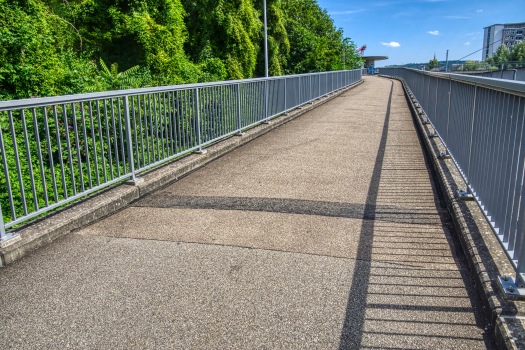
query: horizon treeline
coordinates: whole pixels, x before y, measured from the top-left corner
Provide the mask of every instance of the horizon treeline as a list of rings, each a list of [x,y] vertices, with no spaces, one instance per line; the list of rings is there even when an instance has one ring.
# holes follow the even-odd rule
[[[264,76],[263,0],[0,0],[0,100],[18,99],[110,90],[117,88],[132,88],[259,77]],[[267,0],[269,74],[273,76],[322,71],[339,70],[343,68],[343,50],[346,49],[346,69],[360,67],[361,58],[355,51],[355,44],[343,35],[342,29],[336,27],[325,9],[320,8],[316,0]]]

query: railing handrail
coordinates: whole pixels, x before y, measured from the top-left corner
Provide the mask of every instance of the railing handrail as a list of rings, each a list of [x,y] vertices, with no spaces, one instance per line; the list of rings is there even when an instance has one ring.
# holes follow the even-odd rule
[[[260,81],[275,80],[286,78],[302,77],[323,74],[338,73],[362,70],[359,68],[357,69],[352,69],[324,72],[318,72],[276,76],[241,79],[210,82],[182,84],[140,88],[116,90],[88,93],[75,94],[33,98],[14,100],[0,101],[0,111],[12,109],[41,107],[47,105],[80,102],[91,100],[122,97],[128,95],[138,95],[163,92],[183,90],[215,86],[234,85],[240,83],[247,83]]]
[[[460,74],[424,71],[416,69],[399,67],[401,68],[383,68],[386,69],[402,69],[412,71],[421,74],[434,77],[462,82],[485,87],[495,90],[505,90],[510,93],[525,94],[525,81],[519,81],[502,79],[487,77]]]

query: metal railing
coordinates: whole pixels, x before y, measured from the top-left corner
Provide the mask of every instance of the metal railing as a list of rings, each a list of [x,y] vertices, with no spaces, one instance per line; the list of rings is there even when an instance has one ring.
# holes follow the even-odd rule
[[[525,81],[525,68],[520,67],[518,68],[505,68],[501,70],[495,70],[476,73],[468,73],[468,75],[473,75],[478,76],[489,77],[499,79],[516,80],[521,81]],[[461,71],[457,73],[462,74]]]
[[[361,80],[361,69],[352,70],[206,83],[159,87],[0,102],[0,150],[1,154],[0,203],[0,243],[14,237],[6,229],[107,186],[129,178],[135,180],[138,173],[186,153],[201,150],[204,146],[222,138],[241,132],[245,129]]]
[[[519,82],[454,74],[434,73],[402,68],[382,68],[382,74],[389,76],[401,78],[413,94],[435,130],[445,145],[448,153],[456,164],[468,186],[465,192],[460,192],[460,198],[473,197],[483,211],[517,272],[517,283],[520,288],[525,288],[525,195],[524,191],[525,151],[525,82]]]

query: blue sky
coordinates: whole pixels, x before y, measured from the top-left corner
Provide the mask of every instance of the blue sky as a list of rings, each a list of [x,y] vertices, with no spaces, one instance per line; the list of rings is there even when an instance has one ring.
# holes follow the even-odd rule
[[[358,46],[367,45],[366,55],[389,55],[389,60],[376,62],[378,67],[390,64],[428,62],[436,54],[437,60],[445,60],[446,50],[449,49],[449,59],[458,59],[472,52],[482,48],[483,28],[496,23],[504,23],[525,22],[525,0],[485,1],[424,0],[416,1],[380,1],[318,0],[319,5],[326,9],[334,20],[336,26],[343,28],[345,35],[351,38]],[[481,60],[481,51],[465,59]]]

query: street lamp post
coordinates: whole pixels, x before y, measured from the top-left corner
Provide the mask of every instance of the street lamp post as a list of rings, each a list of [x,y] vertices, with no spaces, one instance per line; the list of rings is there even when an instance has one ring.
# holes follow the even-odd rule
[[[447,50],[446,55],[446,64],[445,71],[447,74],[448,70],[448,54],[449,50]]]
[[[264,8],[264,40],[265,60],[265,76],[268,77],[269,77],[268,70],[268,56],[267,37],[267,21],[266,0],[263,0]]]
[[[264,39],[265,61],[265,75],[267,79],[269,77],[268,68],[268,55],[267,34],[267,21],[266,0],[263,0],[264,14]],[[269,123],[269,107],[268,105],[269,101],[268,97],[269,93],[268,88],[268,80],[266,80],[265,83],[265,123]]]

